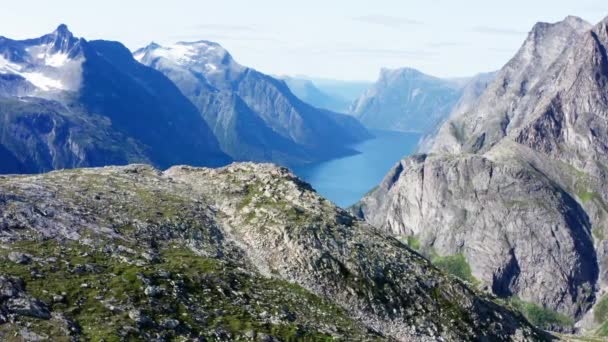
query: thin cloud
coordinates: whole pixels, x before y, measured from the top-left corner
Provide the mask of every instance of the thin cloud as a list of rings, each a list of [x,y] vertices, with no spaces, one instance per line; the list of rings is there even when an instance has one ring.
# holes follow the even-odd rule
[[[212,33],[208,34],[193,34],[177,35],[173,35],[169,37],[173,40],[219,40],[242,41],[258,41],[279,42],[283,42],[280,40],[272,37],[254,36],[239,35],[221,34]]]
[[[515,35],[519,36],[529,33],[526,31],[517,30],[515,29],[501,28],[485,26],[477,26],[472,29],[473,32],[495,35]]]
[[[431,43],[428,43],[426,46],[430,48],[437,48],[456,47],[468,46],[470,45],[469,43],[459,42],[435,42]]]
[[[213,31],[230,32],[247,32],[256,31],[257,27],[250,25],[238,25],[216,24],[203,24],[192,27],[192,29],[197,30]]]
[[[353,20],[363,22],[370,24],[380,25],[391,28],[399,28],[404,26],[415,25],[419,25],[423,24],[423,22],[407,18],[401,17],[382,15],[366,15],[353,18]]]
[[[327,51],[324,53],[334,53],[346,56],[364,56],[368,58],[396,58],[419,59],[427,59],[435,57],[437,53],[425,50],[407,49],[388,49],[376,48],[354,47],[351,48],[343,48],[333,49],[333,51]]]

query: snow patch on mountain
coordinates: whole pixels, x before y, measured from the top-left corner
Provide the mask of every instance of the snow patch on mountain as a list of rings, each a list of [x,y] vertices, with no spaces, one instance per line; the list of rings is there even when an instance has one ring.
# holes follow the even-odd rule
[[[22,77],[33,86],[30,95],[35,96],[45,96],[45,93],[61,91],[78,91],[82,82],[82,65],[84,58],[80,50],[80,40],[74,37],[64,24],[54,32],[36,39],[19,41],[7,39],[3,39],[0,43],[0,74],[17,75]]]
[[[134,52],[134,58],[141,63],[149,65],[159,63],[168,67],[175,68],[177,67],[200,73],[205,76],[210,76],[215,77],[219,74],[224,73],[238,73],[246,69],[246,68],[236,63],[228,51],[218,44],[210,41],[201,40],[193,42],[179,42],[170,45],[164,46],[154,43],[149,44],[147,47],[140,49]]]

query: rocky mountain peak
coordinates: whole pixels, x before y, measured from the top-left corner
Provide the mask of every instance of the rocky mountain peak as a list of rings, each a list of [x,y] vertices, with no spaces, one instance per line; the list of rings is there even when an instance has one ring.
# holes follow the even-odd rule
[[[605,44],[608,43],[608,16],[601,21],[593,28],[593,32],[595,32],[599,39],[605,43]]]
[[[69,38],[73,37],[73,35],[71,31],[69,30],[67,25],[65,24],[60,24],[53,33],[55,35],[58,37]]]
[[[591,26],[591,24],[585,20],[579,17],[570,15],[563,20],[563,22],[568,24],[576,28],[585,29]]]
[[[579,35],[591,29],[592,25],[581,19],[573,16],[569,16],[563,20],[555,23],[551,23],[539,22],[533,27],[516,58],[519,57],[526,60],[534,59],[541,63],[545,67],[553,63],[556,58],[561,54],[573,35]]]
[[[55,53],[65,54],[72,58],[81,52],[78,48],[80,39],[76,38],[73,34],[68,28],[66,24],[60,24],[52,33],[41,37],[42,44],[48,44],[48,48],[47,52],[51,54],[57,54]]]
[[[392,69],[386,68],[382,68],[380,74],[380,80],[387,80],[399,78],[415,78],[428,76],[418,70],[413,68],[407,67],[402,68]]]

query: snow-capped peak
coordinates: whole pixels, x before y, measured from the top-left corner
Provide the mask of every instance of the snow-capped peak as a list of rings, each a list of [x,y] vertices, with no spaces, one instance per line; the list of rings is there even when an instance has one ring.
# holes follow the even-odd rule
[[[202,40],[194,42],[180,42],[165,46],[153,43],[144,48],[137,50],[134,54],[134,58],[140,62],[149,65],[161,62],[161,63],[178,67],[185,68],[189,70],[208,75],[225,71],[231,71],[231,72],[243,70],[244,68],[234,61],[229,53],[219,44],[212,42]]]
[[[4,39],[0,41],[0,74],[11,74],[21,76],[36,89],[34,96],[41,93],[63,91],[77,91],[80,87],[82,76],[82,65],[84,58],[82,51],[83,40],[74,37],[65,24],[61,24],[51,33],[35,39],[19,40]]]

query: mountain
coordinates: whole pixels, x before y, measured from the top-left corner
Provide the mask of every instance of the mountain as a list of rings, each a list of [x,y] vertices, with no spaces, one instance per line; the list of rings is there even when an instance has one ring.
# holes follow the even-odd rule
[[[533,27],[522,47],[469,109],[457,113],[443,125],[434,141],[430,155],[420,155],[402,161],[388,174],[379,188],[361,201],[353,210],[376,226],[400,235],[410,236],[424,253],[463,256],[480,284],[500,296],[524,301],[569,317],[570,321],[553,313],[553,319],[545,323],[545,328],[578,330],[583,333],[608,335],[608,317],[604,309],[608,304],[607,250],[608,184],[606,175],[608,136],[608,88],[608,17],[593,27],[575,16],[554,24],[540,23]]]
[[[287,170],[267,164],[233,164],[227,168],[211,169],[177,166],[163,172],[145,165],[59,171],[35,176],[0,177],[0,228],[2,232],[0,274],[1,339],[49,340],[243,340],[464,341],[541,341],[553,338],[532,327],[521,315],[497,303],[495,299],[440,271],[402,243],[360,221],[325,200]]]
[[[462,88],[462,93],[459,100],[453,107],[450,114],[445,118],[441,124],[435,126],[433,130],[428,132],[422,139],[418,147],[418,152],[427,152],[431,149],[440,133],[440,131],[445,125],[445,121],[452,119],[470,111],[476,104],[478,100],[495,78],[498,72],[489,72],[487,73],[481,73],[476,75],[471,78],[456,80]]]
[[[348,112],[348,109],[351,102],[346,99],[340,97],[332,96],[320,90],[311,80],[285,76],[281,78],[288,86],[292,93],[303,101],[316,107],[342,113]]]
[[[165,47],[153,43],[135,52],[134,57],[142,63],[160,71],[172,80],[192,102],[218,138],[222,149],[236,160],[269,161],[290,165],[299,165],[356,153],[347,146],[371,137],[369,133],[352,117],[313,107],[297,98],[284,82],[237,63],[227,51],[218,44],[206,41],[182,42]]]
[[[323,78],[309,77],[301,76],[302,78],[310,80],[319,90],[333,97],[339,98],[349,102],[349,106],[366,91],[369,87],[373,85],[373,82],[367,81],[358,81],[338,80]]]
[[[563,55],[567,50],[572,51],[582,34],[591,29],[591,25],[576,17],[569,17],[564,20],[555,24],[543,23],[536,24],[517,54],[502,68],[472,111],[457,112],[443,129],[433,150],[438,151],[448,150],[456,152],[479,151],[486,149],[501,139],[513,128],[524,124],[524,119],[531,116],[530,112],[534,111],[533,107],[538,103],[535,92],[552,92],[557,88],[550,85],[551,68],[556,69],[561,62],[565,60]],[[544,93],[543,97],[551,96]],[[543,85],[549,87],[544,90]],[[456,138],[454,142],[451,137]]]
[[[219,148],[219,144],[194,106],[180,92],[170,80],[155,70],[137,63],[121,43],[105,41],[89,41],[74,37],[65,25],[61,25],[53,32],[36,39],[16,40],[0,37],[0,107],[3,113],[0,128],[0,173],[31,173],[72,167],[149,162],[162,167],[185,163],[196,165],[223,165],[231,161]]]
[[[377,82],[352,104],[350,112],[362,122],[367,127],[376,129],[400,131],[409,131],[426,133],[432,130],[446,118],[461,96],[462,92],[459,82],[441,79],[424,74],[414,69],[408,68],[401,69],[383,69]]]

